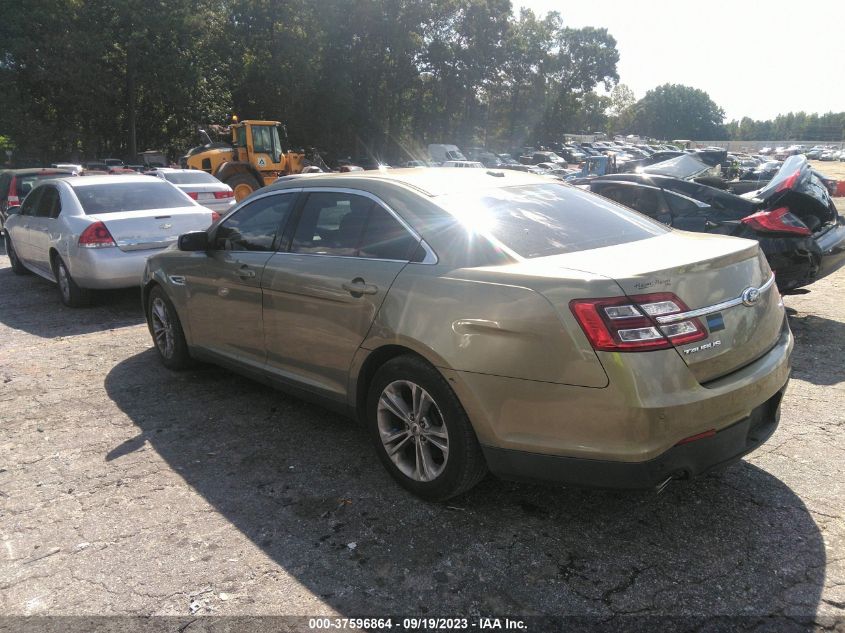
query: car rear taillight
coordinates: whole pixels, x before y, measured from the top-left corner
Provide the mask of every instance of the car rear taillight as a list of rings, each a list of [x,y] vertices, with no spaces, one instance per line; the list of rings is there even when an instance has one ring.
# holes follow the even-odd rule
[[[9,206],[18,205],[20,204],[20,200],[17,194],[17,176],[13,175],[10,182],[9,186],[9,190],[7,198]]]
[[[188,196],[194,200],[197,200],[198,198],[198,192],[186,192]]]
[[[788,233],[800,235],[811,235],[811,231],[798,217],[791,213],[787,207],[782,207],[769,211],[761,211],[746,217],[742,219],[742,223],[757,231],[771,233]]]
[[[214,197],[217,199],[226,199],[234,197],[234,192],[230,190],[231,191],[220,191],[214,192]]]
[[[689,310],[685,304],[672,293],[654,293],[643,295],[595,299],[580,299],[569,302],[571,309],[594,349],[602,351],[644,351],[670,348],[675,345],[686,344],[706,338],[708,333],[699,320],[694,318],[663,325],[656,323],[655,317],[682,313]]]
[[[215,223],[221,218],[221,214],[218,213],[212,210],[211,215],[211,219],[213,225]]]
[[[800,168],[787,178],[776,188],[776,193],[784,190],[790,189],[794,186],[798,179],[800,175]]]
[[[85,229],[80,236],[78,242],[78,246],[86,248],[93,248],[114,247],[116,244],[112,236],[103,222],[99,221],[92,224]]]

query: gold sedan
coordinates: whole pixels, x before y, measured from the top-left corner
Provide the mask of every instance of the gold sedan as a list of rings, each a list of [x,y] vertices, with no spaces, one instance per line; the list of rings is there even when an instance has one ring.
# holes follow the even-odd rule
[[[357,417],[366,425],[381,462],[400,484],[426,499],[445,499],[468,490],[489,471],[503,477],[552,480],[590,486],[648,488],[691,477],[738,459],[764,442],[777,427],[780,399],[788,381],[793,341],[772,273],[755,241],[675,231],[623,206],[552,180],[514,171],[411,169],[292,178],[256,192],[206,231],[182,235],[176,247],[150,258],[142,281],[144,306],[155,345],[166,367],[181,369],[195,358],[220,364]]]

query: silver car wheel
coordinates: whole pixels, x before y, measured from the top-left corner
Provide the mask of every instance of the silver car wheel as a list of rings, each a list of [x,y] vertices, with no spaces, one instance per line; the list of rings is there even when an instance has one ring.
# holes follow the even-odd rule
[[[70,280],[66,269],[63,263],[59,261],[56,265],[59,288],[63,298],[66,300],[70,300]]]
[[[152,302],[151,311],[151,321],[154,339],[157,347],[164,358],[169,359],[173,356],[174,344],[173,327],[166,304],[160,297],[156,297]]]
[[[435,401],[422,387],[410,381],[400,380],[386,385],[379,399],[377,410],[377,425],[384,448],[390,459],[403,474],[415,481],[431,482],[441,475],[448,461],[449,449],[449,436],[445,421]]]

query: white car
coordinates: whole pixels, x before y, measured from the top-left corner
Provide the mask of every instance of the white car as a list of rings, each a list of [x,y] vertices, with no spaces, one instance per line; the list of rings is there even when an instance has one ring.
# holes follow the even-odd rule
[[[13,207],[6,222],[5,247],[15,274],[32,272],[58,284],[62,303],[75,307],[88,305],[92,290],[138,286],[148,257],[175,242],[182,233],[207,229],[216,218],[217,214],[201,206],[172,184],[151,176],[130,175],[126,176],[98,176],[45,180],[32,189],[21,207]]]
[[[83,172],[83,168],[81,164],[65,163],[55,163],[50,166],[53,168],[66,170],[70,171],[74,176],[79,175]]]
[[[159,168],[147,173],[169,181],[203,206],[223,215],[233,208],[236,202],[232,188],[222,182],[212,175],[200,170],[192,169]]]

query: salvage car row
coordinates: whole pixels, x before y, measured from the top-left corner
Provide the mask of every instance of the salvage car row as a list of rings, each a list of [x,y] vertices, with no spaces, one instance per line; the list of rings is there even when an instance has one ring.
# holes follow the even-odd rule
[[[63,302],[79,306],[90,300],[90,288],[141,284],[144,310],[157,353],[167,368],[182,369],[197,359],[217,363],[348,414],[364,423],[379,459],[399,484],[423,498],[442,500],[467,491],[489,471],[501,476],[628,488],[657,488],[731,462],[762,444],[776,430],[793,341],[772,267],[758,241],[731,237],[707,228],[718,216],[714,197],[702,232],[676,231],[701,203],[659,179],[658,185],[618,181],[619,187],[637,186],[637,200],[653,197],[644,214],[559,180],[517,171],[477,169],[408,169],[290,177],[256,192],[218,219],[168,182],[145,176],[52,179],[39,184],[6,225],[6,249],[16,273],[34,272],[58,283]],[[804,225],[816,241],[843,225],[808,165],[786,163],[787,172],[746,202],[771,215],[756,224]],[[810,197],[816,202],[818,224],[810,226],[801,212]],[[754,224],[724,217],[723,224],[756,232]],[[586,182],[590,190],[610,180]]]

